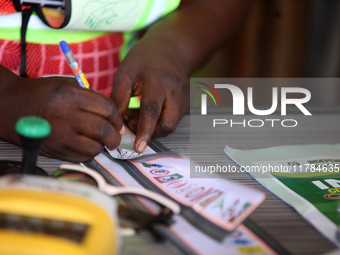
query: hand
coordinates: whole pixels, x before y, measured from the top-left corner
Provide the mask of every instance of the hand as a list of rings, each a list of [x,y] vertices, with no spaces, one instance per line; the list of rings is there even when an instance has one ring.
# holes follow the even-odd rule
[[[103,150],[104,145],[115,149],[119,144],[121,136],[119,132],[124,133],[123,122],[112,100],[94,91],[85,89],[79,87],[74,78],[56,77],[47,77],[49,78],[30,79],[18,78],[16,83],[8,87],[6,92],[8,103],[12,105],[7,111],[8,118],[14,131],[15,122],[20,118],[29,115],[39,116],[46,119],[51,125],[52,129],[50,136],[45,140],[39,152],[43,155],[68,161],[75,162],[80,162],[89,161]],[[20,143],[15,133],[10,137],[2,138],[19,145]]]
[[[190,88],[188,79],[175,55],[168,51],[165,46],[155,42],[145,42],[141,41],[134,46],[120,65],[117,71],[112,92],[111,97],[117,106],[121,115],[129,119],[129,128],[137,132],[135,143],[135,151],[140,153],[144,151],[151,138],[168,135],[176,129],[178,123],[189,108],[189,104]],[[136,115],[136,111],[131,112],[127,112],[130,96],[141,96],[141,102],[140,113]]]
[[[188,77],[196,70],[220,47],[227,41],[240,25],[246,14],[250,1],[246,0],[237,1],[229,0],[217,0],[213,1],[199,0],[182,0],[177,10],[157,21],[149,27],[141,40],[132,48],[119,67],[117,71],[111,96],[123,117],[127,110],[130,96],[142,95],[140,113],[137,117],[129,121],[129,128],[136,126],[137,134],[134,148],[138,152],[143,152],[151,137],[164,136],[174,131],[179,121],[189,107],[189,86]]]

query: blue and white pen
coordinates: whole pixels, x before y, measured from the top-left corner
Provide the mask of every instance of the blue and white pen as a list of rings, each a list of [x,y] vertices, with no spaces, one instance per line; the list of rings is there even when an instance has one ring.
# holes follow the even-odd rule
[[[79,85],[84,88],[90,88],[89,84],[77,61],[76,60],[69,46],[65,41],[61,41],[59,44],[64,55],[70,67],[76,78]]]
[[[61,41],[59,44],[62,51],[71,69],[74,74],[77,81],[80,86],[87,89],[91,89],[89,84],[77,61],[74,56],[74,55],[69,46],[65,41]],[[119,154],[121,157],[123,156],[121,147],[119,145],[117,149],[117,150]]]

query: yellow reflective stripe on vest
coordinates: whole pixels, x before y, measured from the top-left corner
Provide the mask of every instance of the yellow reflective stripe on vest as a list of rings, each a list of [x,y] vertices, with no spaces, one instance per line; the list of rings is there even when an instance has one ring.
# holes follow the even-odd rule
[[[57,30],[53,29],[49,30],[29,29],[27,30],[26,39],[26,43],[50,44],[59,44],[60,41],[64,40],[70,43],[78,43],[90,40],[103,35],[108,33],[107,32],[95,31],[75,31]],[[20,41],[20,27],[0,28],[0,39],[7,40]]]
[[[30,43],[49,44],[59,44],[60,40],[64,40],[70,43],[84,42],[103,35],[107,33],[102,31],[70,31],[58,29],[54,29],[50,28],[43,23],[37,15],[33,14],[31,15],[26,35],[26,42]],[[17,41],[20,40],[21,21],[22,17],[21,13],[15,13],[13,14],[4,16],[0,16],[0,39]]]

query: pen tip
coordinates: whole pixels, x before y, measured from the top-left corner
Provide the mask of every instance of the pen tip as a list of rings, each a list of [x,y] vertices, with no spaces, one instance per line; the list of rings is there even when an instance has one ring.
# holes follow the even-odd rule
[[[61,49],[64,54],[68,53],[70,51],[70,47],[69,46],[65,41],[61,41],[59,44]]]

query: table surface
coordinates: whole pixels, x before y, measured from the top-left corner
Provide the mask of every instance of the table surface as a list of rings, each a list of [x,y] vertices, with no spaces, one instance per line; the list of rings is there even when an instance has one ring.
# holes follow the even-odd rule
[[[224,175],[220,177],[241,183],[263,191],[267,197],[265,201],[250,217],[259,227],[273,238],[287,250],[293,254],[321,254],[332,250],[336,248],[332,243],[327,240],[313,227],[305,220],[291,207],[274,195],[261,185],[247,173],[233,175]],[[281,130],[279,136],[273,129],[267,128],[253,130],[245,129],[230,129],[230,134],[228,134],[228,145],[234,148],[243,149],[249,149],[262,148],[271,146],[295,144],[326,143],[332,144],[340,143],[340,129],[338,128],[340,123],[340,113],[336,112],[320,111],[311,118],[304,118],[298,115],[294,118],[299,121],[299,127],[293,133],[291,129]],[[156,243],[152,235],[146,231],[137,236],[131,237],[124,237],[121,249],[121,254],[179,254],[175,247],[168,243]],[[156,139],[172,151],[186,156],[190,156],[190,115],[188,114],[182,120],[174,133],[169,136]],[[212,136],[203,138],[209,140],[214,139],[216,142],[216,148],[208,151],[200,150],[195,151],[195,154],[202,155],[202,161],[215,163],[236,165],[224,153],[223,149],[226,144],[218,144],[219,138],[217,133]],[[22,151],[19,147],[0,140],[0,160],[16,160],[21,161]],[[54,171],[60,164],[65,162],[40,156],[38,158],[38,165],[49,172]],[[221,119],[221,112],[216,112],[216,116]],[[201,134],[205,134],[204,129]]]

